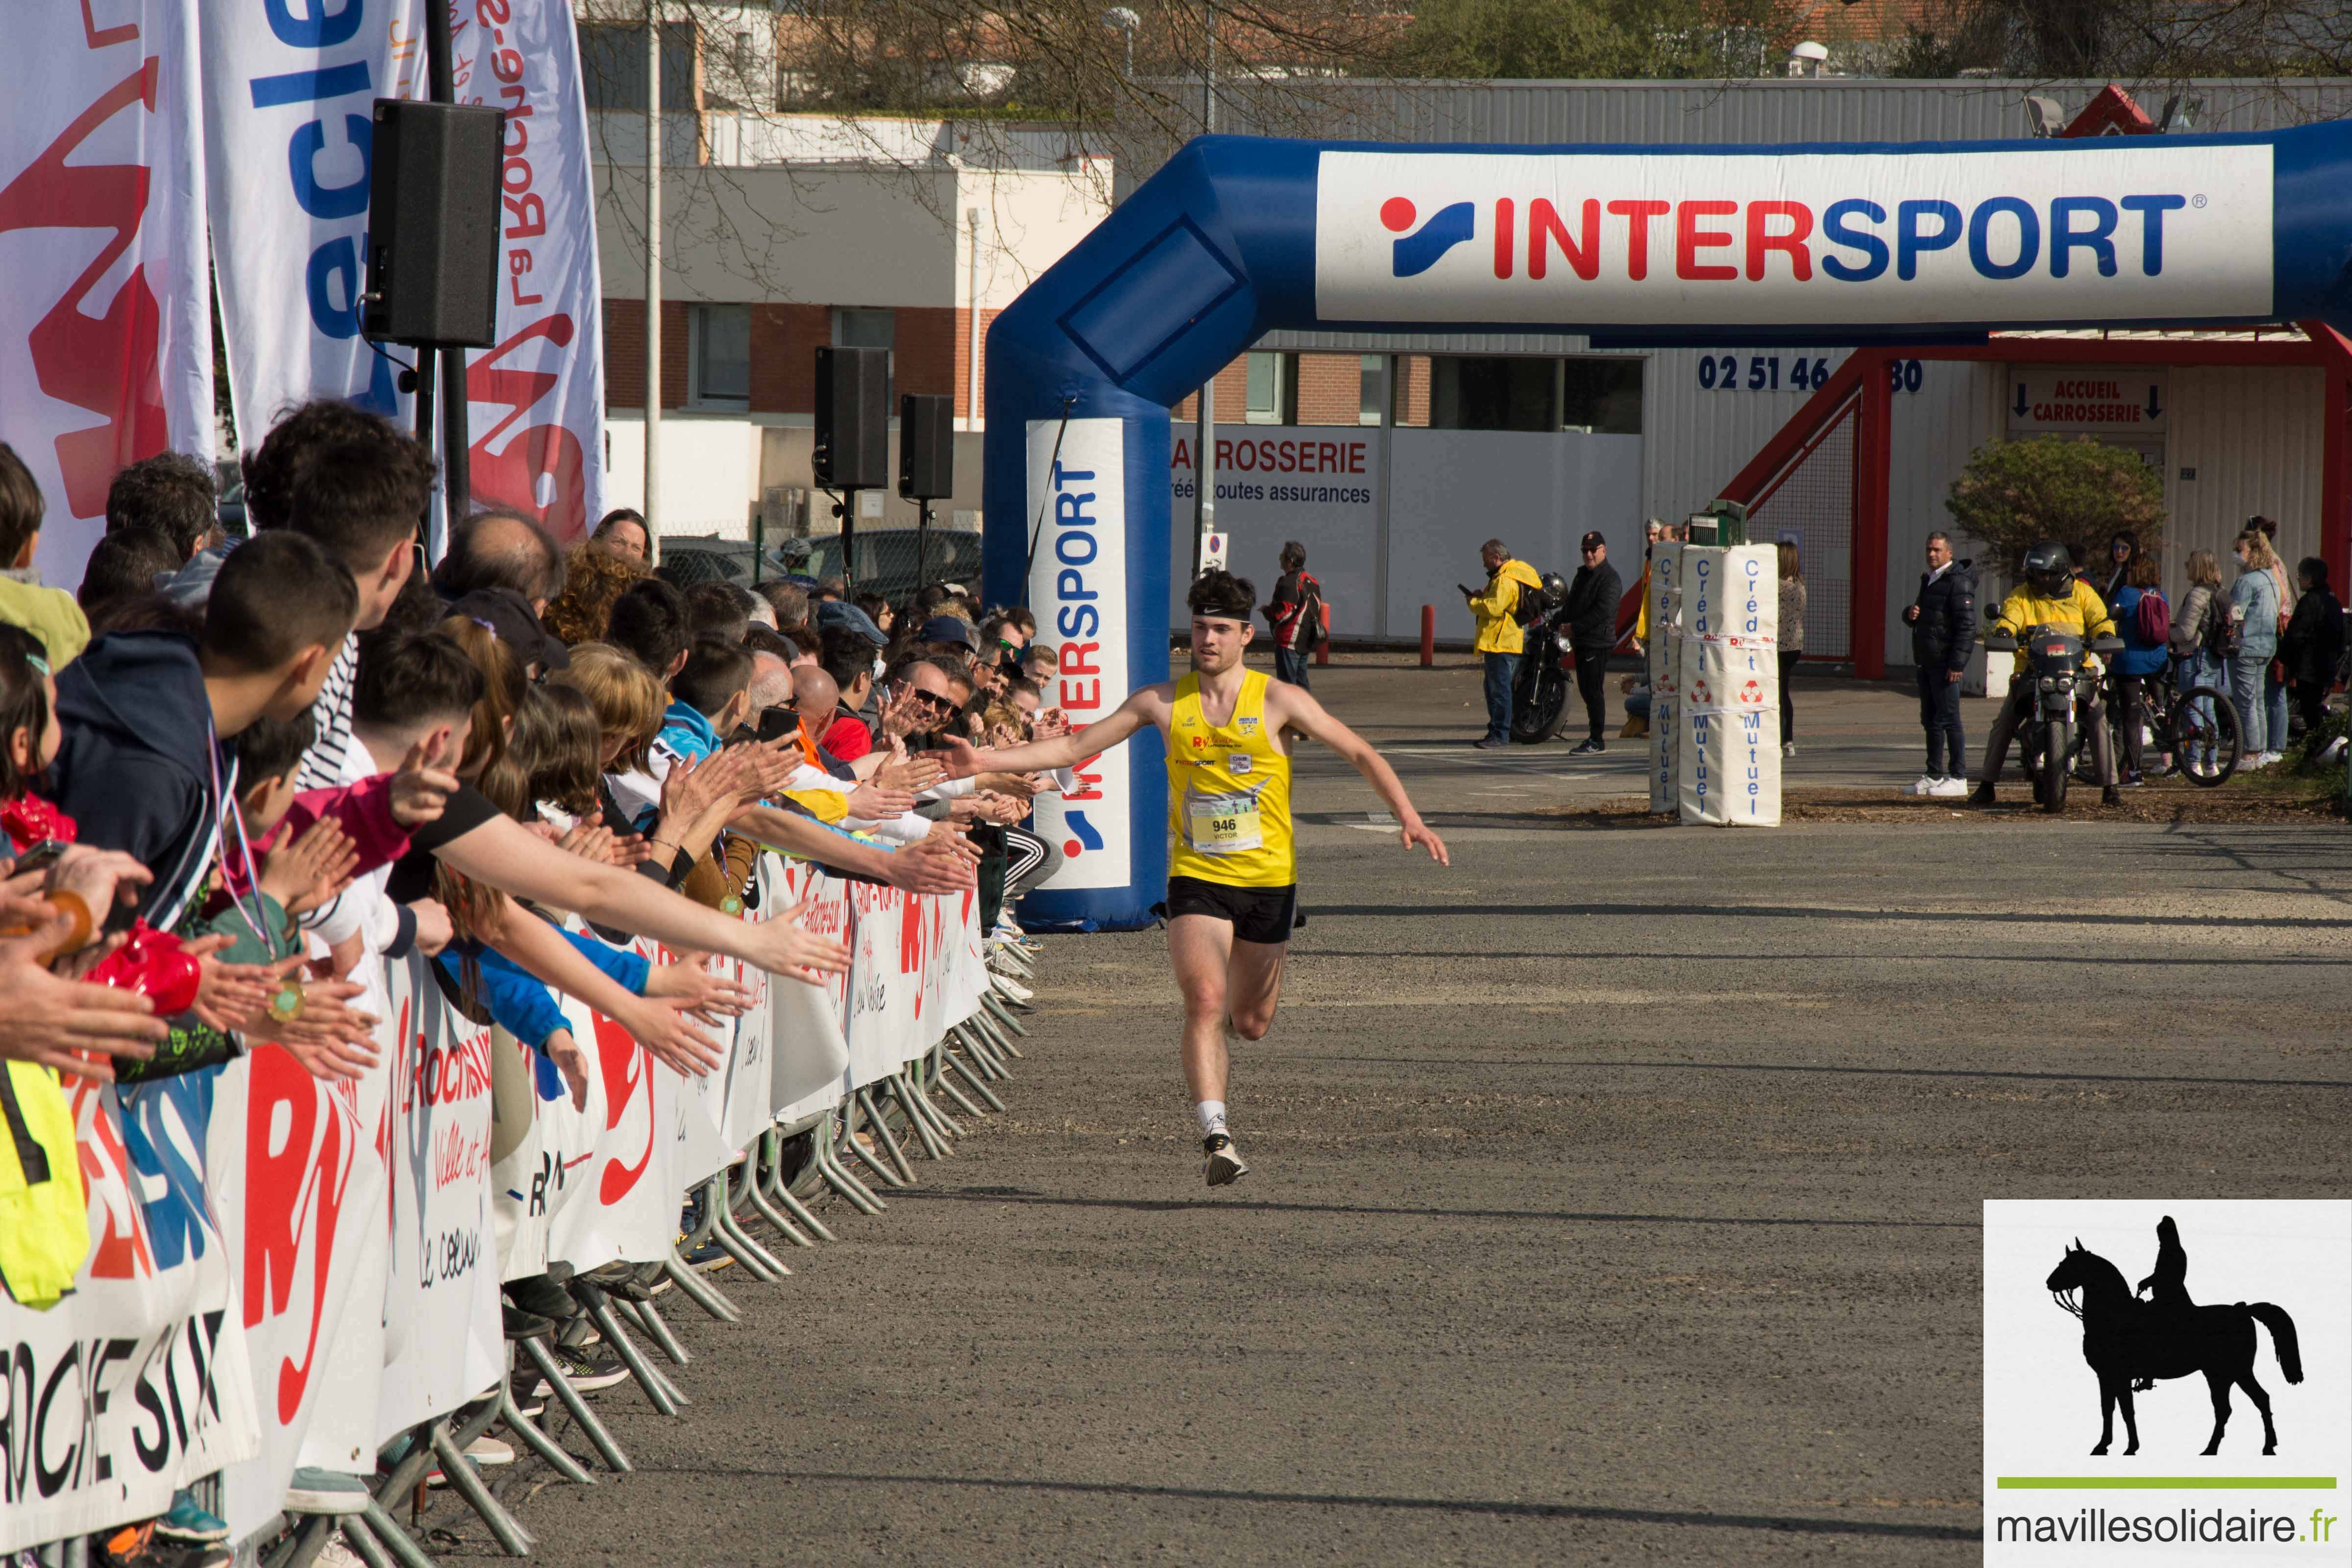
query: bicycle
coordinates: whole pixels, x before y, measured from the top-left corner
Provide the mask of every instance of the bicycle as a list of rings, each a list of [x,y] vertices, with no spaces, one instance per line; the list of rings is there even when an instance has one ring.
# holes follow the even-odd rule
[[[2178,773],[2197,788],[2217,787],[2232,776],[2242,757],[2241,717],[2229,694],[2210,685],[2179,690],[2180,663],[2176,657],[2167,679],[2144,679],[2141,690],[2142,776],[2158,778]],[[2105,680],[2103,694],[2110,736],[2110,753],[2120,765],[2125,755],[2122,710],[2116,678],[2111,670]],[[2095,760],[2085,738],[2078,734],[2068,757],[2073,776],[2086,783],[2096,783]]]

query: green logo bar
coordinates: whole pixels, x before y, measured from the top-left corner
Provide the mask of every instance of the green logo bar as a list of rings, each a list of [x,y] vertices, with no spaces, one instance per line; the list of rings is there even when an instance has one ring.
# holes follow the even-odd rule
[[[1997,1489],[2171,1490],[2281,1489],[2335,1490],[2339,1485],[2337,1478],[2302,1476],[2069,1477],[2060,1476],[2003,1476],[1996,1479]]]

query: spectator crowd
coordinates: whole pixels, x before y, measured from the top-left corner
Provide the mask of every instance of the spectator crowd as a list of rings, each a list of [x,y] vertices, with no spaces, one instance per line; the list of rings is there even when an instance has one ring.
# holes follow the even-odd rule
[[[849,947],[781,908],[760,909],[762,857],[782,856],[843,881],[973,900],[991,951],[1034,951],[1012,912],[1060,857],[1024,825],[1036,795],[1073,786],[1067,777],[994,773],[949,782],[927,753],[951,736],[1002,748],[1068,731],[1046,693],[1055,658],[1024,609],[985,612],[960,584],[927,584],[899,603],[798,577],[752,585],[659,562],[641,516],[619,510],[568,551],[526,516],[490,510],[455,521],[437,564],[419,541],[436,479],[428,449],[377,416],[325,400],[289,412],[243,460],[248,536],[226,536],[209,468],[174,454],[132,463],[112,481],[102,536],[73,592],[42,584],[33,566],[46,505],[23,461],[0,446],[0,1281],[17,1308],[48,1310],[67,1297],[92,1244],[76,1170],[75,1081],[200,1084],[264,1040],[331,1085],[384,1072],[382,968],[417,954],[459,1015],[506,1029],[581,1106],[597,1069],[560,998],[583,1004],[688,1079],[723,1067],[725,1026],[750,1004],[745,973],[821,986],[850,967]],[[181,1565],[227,1562],[226,1525],[186,1487],[163,1516],[115,1525],[75,1547],[92,1562]],[[545,1275],[507,1282],[508,1318],[586,1322],[564,1282]],[[579,1387],[620,1379],[593,1329],[560,1347]],[[289,1510],[362,1485],[355,1477],[301,1472]]]

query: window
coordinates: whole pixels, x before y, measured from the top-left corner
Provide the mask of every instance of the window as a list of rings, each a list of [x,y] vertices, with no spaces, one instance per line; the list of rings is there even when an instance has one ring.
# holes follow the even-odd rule
[[[1297,423],[1297,355],[1288,353],[1252,352],[1245,356],[1246,382],[1244,420],[1250,424],[1281,425]]]
[[[1382,386],[1384,356],[1367,354],[1360,356],[1360,381],[1359,426],[1377,426],[1382,423]]]
[[[835,347],[883,349],[891,352],[886,364],[885,405],[894,419],[897,412],[897,397],[895,386],[895,311],[889,309],[836,308],[832,312],[832,342]]]
[[[1563,390],[1561,424],[1565,428],[1596,434],[1641,435],[1643,416],[1643,362],[1638,359],[1571,358],[1562,362]]]
[[[689,355],[690,404],[699,406],[740,410],[748,409],[750,386],[750,313],[748,305],[701,305],[690,307]]]
[[[598,25],[583,23],[578,29],[583,94],[589,110],[644,111],[646,108],[647,42],[643,25]],[[663,28],[661,88],[664,111],[694,111],[694,26],[690,23],[665,23]]]
[[[1433,359],[1429,422],[1433,428],[1549,432],[1561,428],[1559,415],[1559,362],[1550,358],[1444,356]]]

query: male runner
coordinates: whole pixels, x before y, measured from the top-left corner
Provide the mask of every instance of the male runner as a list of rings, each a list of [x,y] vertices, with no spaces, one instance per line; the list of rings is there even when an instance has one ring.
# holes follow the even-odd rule
[[[1305,733],[1345,757],[1377,790],[1399,823],[1402,846],[1421,845],[1441,865],[1450,864],[1443,840],[1424,826],[1393,771],[1369,743],[1328,713],[1307,690],[1244,668],[1243,652],[1253,637],[1254,586],[1223,571],[1211,571],[1189,590],[1194,673],[1134,691],[1115,712],[1077,732],[1018,747],[982,751],[952,740],[946,759],[950,778],[989,771],[1030,772],[1071,766],[1154,724],[1165,737],[1174,847],[1166,907],[1171,956],[1186,1007],[1183,1064],[1204,1142],[1204,1175],[1211,1187],[1228,1184],[1249,1172],[1228,1133],[1225,1100],[1229,1055],[1226,1029],[1251,1042],[1266,1035],[1277,1006],[1284,953],[1297,908],[1290,809],[1290,731]]]

